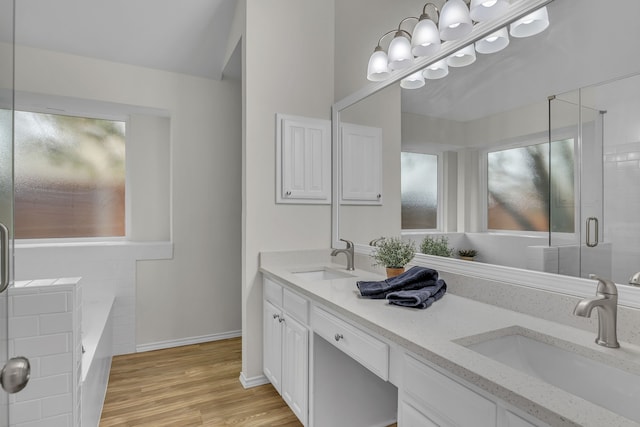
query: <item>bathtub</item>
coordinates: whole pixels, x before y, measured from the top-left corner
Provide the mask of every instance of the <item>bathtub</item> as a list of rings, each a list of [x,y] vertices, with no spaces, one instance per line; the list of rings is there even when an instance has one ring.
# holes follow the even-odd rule
[[[112,309],[114,300],[113,296],[102,296],[99,300],[83,301],[81,326],[82,332],[82,342],[83,350],[81,368],[81,426],[86,427],[98,426],[106,392],[113,351]]]

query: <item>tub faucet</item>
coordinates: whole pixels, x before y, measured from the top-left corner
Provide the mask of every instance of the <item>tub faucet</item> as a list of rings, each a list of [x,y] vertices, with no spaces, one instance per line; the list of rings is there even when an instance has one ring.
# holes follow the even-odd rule
[[[575,315],[589,318],[594,307],[598,309],[598,334],[595,341],[598,344],[606,347],[615,348],[619,347],[616,328],[617,318],[617,309],[618,295],[616,286],[614,282],[610,280],[600,278],[594,275],[588,277],[598,280],[596,296],[592,298],[586,298],[580,301],[576,306],[574,310]]]
[[[346,270],[350,271],[354,271],[354,245],[351,241],[343,239],[338,239],[346,243],[346,249],[335,249],[331,252],[331,256],[335,256],[340,253],[344,253],[347,258],[347,265]]]

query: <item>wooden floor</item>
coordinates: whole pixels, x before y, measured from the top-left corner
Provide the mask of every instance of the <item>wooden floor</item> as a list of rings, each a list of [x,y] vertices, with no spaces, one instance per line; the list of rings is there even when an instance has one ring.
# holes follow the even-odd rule
[[[245,390],[238,380],[241,369],[241,338],[236,338],[214,342],[114,357],[100,427],[121,426],[176,426],[180,427],[199,426],[301,426],[294,414],[270,384]]]

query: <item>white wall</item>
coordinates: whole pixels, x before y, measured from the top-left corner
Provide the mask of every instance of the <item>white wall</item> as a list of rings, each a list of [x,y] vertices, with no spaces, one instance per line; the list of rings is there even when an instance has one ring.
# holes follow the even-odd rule
[[[132,235],[142,240],[171,238],[174,246],[172,259],[133,262],[122,280],[122,295],[116,295],[116,306],[136,315],[135,324],[129,325],[129,331],[135,331],[135,339],[119,352],[134,352],[136,347],[147,348],[235,334],[240,330],[240,304],[241,120],[241,103],[239,82],[217,81],[19,46],[16,50],[16,89],[27,92],[136,106],[169,112],[170,120],[170,150],[167,156],[151,151],[159,147],[147,146],[150,157],[144,160],[143,152],[136,152],[134,174],[149,173],[142,188],[150,194],[134,196],[133,205],[147,203],[149,198],[168,205],[161,211],[146,210],[146,216],[132,215],[135,220],[148,220],[148,224],[133,231]],[[57,265],[54,277],[71,276],[85,269],[71,256]],[[52,269],[40,269],[32,263],[20,263],[17,258],[16,278],[29,278],[30,273],[53,274]],[[163,175],[145,164],[153,157],[158,162],[169,162],[169,180],[160,179]],[[105,278],[104,274],[97,274],[95,282]],[[156,182],[148,176],[160,178]]]
[[[243,356],[242,377],[247,385],[262,380],[262,295],[261,276],[258,272],[258,255],[260,251],[328,248],[330,244],[330,205],[275,205],[275,116],[277,112],[330,120],[330,108],[333,101],[333,47],[334,1],[311,2],[292,0],[277,0],[266,2],[259,0],[246,0],[246,32],[243,38],[244,108],[243,163],[243,325]]]

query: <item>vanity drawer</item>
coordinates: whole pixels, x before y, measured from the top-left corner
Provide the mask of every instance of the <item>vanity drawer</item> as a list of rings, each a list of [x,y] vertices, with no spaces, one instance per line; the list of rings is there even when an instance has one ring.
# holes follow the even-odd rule
[[[263,298],[267,300],[281,308],[282,308],[283,304],[283,288],[281,285],[266,277],[264,277],[263,282]]]
[[[405,394],[409,396],[429,413],[433,413],[443,420],[450,420],[451,424],[462,426],[496,426],[497,410],[496,404],[454,380],[408,355],[405,355],[402,386]]]
[[[311,312],[311,324],[313,331],[377,375],[384,380],[388,380],[389,366],[389,348],[387,344],[369,334],[351,325],[332,314],[314,306]]]
[[[292,315],[300,321],[306,325],[308,324],[308,301],[304,298],[284,288],[283,293],[283,308],[287,313]]]

